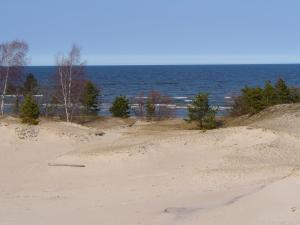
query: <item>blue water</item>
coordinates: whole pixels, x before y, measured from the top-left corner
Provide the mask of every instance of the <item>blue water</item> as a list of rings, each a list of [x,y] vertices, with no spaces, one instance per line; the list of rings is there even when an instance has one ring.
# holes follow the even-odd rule
[[[300,86],[300,64],[293,64],[289,65],[186,65],[164,66],[87,66],[86,70],[89,78],[100,86],[102,91],[102,112],[106,113],[109,106],[113,99],[119,95],[127,95],[130,99],[143,93],[146,95],[150,90],[155,90],[159,91],[165,95],[172,97],[177,106],[184,106],[199,92],[206,92],[210,94],[210,101],[212,105],[218,106],[222,109],[228,105],[228,97],[236,93],[246,85],[253,86],[262,86],[266,80],[276,81],[279,77],[285,79],[289,85],[296,86]],[[48,77],[54,73],[56,67],[43,66],[45,67],[26,67],[25,71],[33,73],[39,80],[43,84],[47,83]],[[184,109],[178,114],[184,114]]]

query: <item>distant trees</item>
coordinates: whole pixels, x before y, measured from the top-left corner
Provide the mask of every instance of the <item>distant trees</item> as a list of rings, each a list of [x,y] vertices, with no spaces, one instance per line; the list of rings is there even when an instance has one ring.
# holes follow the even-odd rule
[[[0,87],[1,95],[0,112],[2,116],[4,113],[5,96],[7,93],[7,91],[10,83],[13,87],[15,82],[19,81],[17,77],[21,75],[22,70],[23,66],[27,64],[27,59],[26,57],[28,49],[28,44],[23,41],[14,40],[14,41],[9,42],[0,44]]]
[[[33,125],[34,125],[38,124],[38,120],[40,113],[39,108],[34,99],[31,95],[27,95],[25,98],[24,102],[21,107],[21,112],[20,116],[22,120],[23,123],[27,123]]]
[[[79,106],[81,96],[84,89],[84,85],[86,81],[85,74],[85,67],[84,63],[80,60],[80,49],[75,45],[73,45],[68,55],[67,56],[61,55],[57,57],[57,62],[56,81],[57,93],[56,98],[63,104],[65,118],[67,122],[70,122],[75,111]]]
[[[86,114],[95,114],[100,110],[99,103],[100,105],[99,99],[100,93],[99,89],[95,86],[95,84],[90,81],[87,81],[84,86],[84,88],[81,96],[80,101],[83,106],[85,110]]]
[[[248,114],[252,115],[257,113],[268,107],[278,104],[296,103],[300,98],[300,94],[299,90],[294,88],[288,87],[283,79],[279,79],[273,87],[272,83],[266,80],[264,88],[256,87],[247,87],[243,88],[240,95],[233,98],[233,102],[231,112],[231,116],[237,116],[241,115]]]
[[[212,129],[216,127],[216,120],[215,116],[216,114],[216,110],[212,108],[209,104],[208,94],[204,93],[200,93],[195,96],[195,97],[192,102],[188,107],[188,121],[191,122],[196,122],[199,128],[202,129]]]
[[[33,96],[40,92],[43,96],[42,112],[46,115],[62,115],[69,123],[72,119],[74,114],[78,114],[83,112],[87,114],[93,114],[98,112],[100,103],[99,100],[100,92],[94,84],[86,79],[85,69],[85,65],[80,58],[80,49],[74,44],[67,55],[58,55],[56,59],[56,72],[49,81],[54,81],[54,83],[49,82],[43,87],[39,89],[38,82],[33,74],[28,74],[25,80],[19,79],[22,73],[22,68],[26,65],[27,61],[26,56],[28,48],[26,42],[16,41],[6,43],[0,44],[0,111],[3,116],[4,110],[5,97],[8,93],[14,96],[16,100],[14,110],[9,109],[17,114],[19,111],[19,105],[21,105],[21,116],[27,120],[30,107],[35,107],[36,102]],[[22,94],[25,98],[19,98]]]
[[[8,94],[15,99],[15,108],[11,107],[10,111],[20,115],[23,122],[35,124],[40,114],[40,110],[34,97],[39,93],[43,95],[43,103],[39,101],[43,115],[58,116],[63,117],[69,123],[74,116],[91,115],[96,115],[100,109],[100,99],[101,93],[99,88],[92,82],[86,79],[85,63],[81,59],[81,53],[78,46],[73,45],[70,51],[67,55],[58,55],[56,59],[56,70],[54,76],[51,77],[53,84],[49,82],[44,86],[39,87],[38,81],[31,73],[27,75],[25,81],[22,75],[23,68],[27,63],[27,58],[28,46],[26,42],[15,40],[10,42],[0,43],[0,114],[4,115],[4,106],[8,100]],[[233,102],[231,111],[231,115],[236,116],[248,114],[252,115],[257,113],[268,107],[278,104],[282,104],[300,102],[300,89],[287,86],[283,79],[278,79],[274,86],[270,81],[266,81],[264,87],[244,87],[241,91],[240,95],[233,97]],[[147,96],[141,95],[136,97],[133,102],[129,103],[129,99],[124,96],[117,96],[109,110],[113,116],[125,118],[129,116],[132,109],[136,116],[143,119],[152,120],[161,120],[170,118],[174,116],[176,106],[170,98],[157,91],[150,91]],[[202,129],[211,129],[216,127],[216,110],[209,105],[209,99],[207,94],[203,93],[198,93],[188,107],[188,113],[189,121],[194,121]]]

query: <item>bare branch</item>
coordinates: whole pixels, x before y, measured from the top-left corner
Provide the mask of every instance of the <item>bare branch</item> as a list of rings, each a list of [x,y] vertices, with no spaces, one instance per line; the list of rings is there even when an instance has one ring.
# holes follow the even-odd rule
[[[28,60],[27,58],[28,46],[26,42],[17,40],[0,44],[0,80],[1,102],[0,107],[1,115],[5,114],[4,113],[4,108],[5,96],[7,91],[7,87],[9,82],[18,82],[18,78],[17,77],[21,75],[23,67],[27,64]]]

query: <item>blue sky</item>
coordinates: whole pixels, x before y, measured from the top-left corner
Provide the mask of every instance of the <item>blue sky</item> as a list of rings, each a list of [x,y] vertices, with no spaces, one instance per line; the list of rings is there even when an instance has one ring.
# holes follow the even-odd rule
[[[172,0],[85,0],[80,1],[72,0],[0,0],[0,25],[1,29],[0,41],[5,41],[17,38],[26,40],[30,47],[31,65],[53,65],[55,56],[60,52],[66,52],[72,44],[76,43],[82,47],[82,57],[91,65],[134,64],[220,64],[249,63],[300,63],[300,0]]]

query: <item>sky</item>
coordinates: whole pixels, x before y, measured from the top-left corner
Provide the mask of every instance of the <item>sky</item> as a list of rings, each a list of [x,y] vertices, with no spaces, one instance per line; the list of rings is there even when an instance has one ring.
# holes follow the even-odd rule
[[[191,64],[225,64],[270,63],[300,63],[300,0],[294,0],[134,0],[0,0],[0,42],[16,39],[26,40],[29,45],[29,53],[31,65],[54,65],[56,54],[68,52],[74,42],[82,48],[82,58],[90,65]]]

